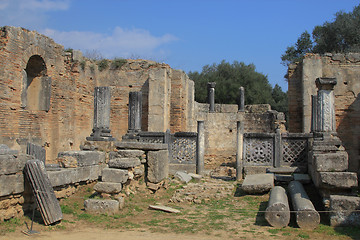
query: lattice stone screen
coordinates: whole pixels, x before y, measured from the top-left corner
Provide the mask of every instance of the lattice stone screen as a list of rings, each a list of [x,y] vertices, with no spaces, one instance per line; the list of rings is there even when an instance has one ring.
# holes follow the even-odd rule
[[[244,162],[244,166],[260,166],[289,167],[299,167],[306,172],[307,166],[308,140],[313,136],[311,134],[295,133],[286,133],[277,135],[274,133],[244,133],[244,151],[243,156]],[[276,137],[281,140],[277,143],[275,141]],[[275,156],[281,156],[276,162]],[[278,151],[279,155],[274,151]]]
[[[197,137],[197,133],[193,132],[179,132],[172,135],[171,134],[170,153],[172,157],[171,158],[170,163],[179,164],[195,164],[196,162],[196,150],[197,146],[196,143]]]
[[[273,165],[274,159],[274,141],[273,134],[244,134],[244,166],[269,166]]]

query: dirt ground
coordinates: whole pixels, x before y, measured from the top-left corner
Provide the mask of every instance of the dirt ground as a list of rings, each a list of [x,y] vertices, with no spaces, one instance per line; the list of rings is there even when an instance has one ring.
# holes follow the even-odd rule
[[[73,196],[60,201],[64,219],[58,224],[51,226],[44,226],[40,214],[36,214],[33,230],[41,232],[30,236],[23,233],[26,228],[25,222],[30,226],[30,218],[27,216],[6,222],[0,223],[0,239],[12,240],[33,239],[52,239],[56,240],[71,239],[83,240],[114,239],[148,240],[167,239],[204,239],[213,240],[226,238],[231,239],[318,239],[324,240],[339,239],[360,239],[360,228],[331,228],[326,221],[326,216],[322,216],[322,223],[313,230],[304,230],[297,227],[293,215],[288,227],[280,229],[273,228],[265,221],[263,212],[267,205],[269,194],[257,195],[247,195],[242,192],[239,183],[209,178],[200,182],[192,182],[185,185],[172,180],[165,182],[163,187],[155,193],[147,189],[144,182],[129,188],[130,194],[125,197],[125,206],[117,215],[99,215],[86,213],[83,206],[84,200],[93,197],[92,185],[81,186]],[[168,213],[149,209],[149,205],[162,204],[180,210],[180,213]]]

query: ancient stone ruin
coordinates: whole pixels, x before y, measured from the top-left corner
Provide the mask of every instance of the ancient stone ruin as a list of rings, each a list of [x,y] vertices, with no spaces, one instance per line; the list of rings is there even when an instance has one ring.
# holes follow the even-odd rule
[[[208,83],[208,103],[199,103],[194,100],[194,83],[183,71],[172,69],[168,65],[145,60],[125,60],[120,64],[111,64],[106,68],[100,68],[95,61],[86,58],[78,51],[66,52],[63,47],[44,35],[18,27],[1,27],[0,32],[0,89],[1,95],[0,113],[0,220],[9,219],[31,209],[34,204],[33,196],[22,171],[29,160],[38,159],[42,164],[58,200],[74,193],[79,185],[95,182],[94,189],[102,198],[85,200],[85,211],[112,214],[124,208],[124,193],[128,193],[130,184],[143,178],[149,189],[156,192],[170,175],[178,178],[184,183],[207,174],[212,170],[228,167],[227,177],[240,181],[245,177],[242,187],[249,194],[272,191],[268,208],[286,212],[273,216],[269,209],[268,223],[275,226],[286,226],[288,222],[289,203],[284,190],[274,186],[280,183],[286,183],[290,192],[290,200],[298,214],[297,219],[299,226],[311,228],[316,226],[308,221],[318,223],[316,211],[308,201],[301,184],[314,184],[322,196],[324,206],[331,210],[331,225],[358,224],[359,214],[355,210],[360,207],[360,199],[353,193],[357,185],[358,160],[357,91],[356,77],[360,61],[357,55],[343,55],[307,56],[303,62],[289,68],[289,105],[290,113],[289,132],[285,126],[285,115],[271,109],[269,105],[245,105],[244,98],[246,91],[242,86],[239,90],[239,104],[217,104],[214,95],[216,84],[212,82]],[[302,211],[311,211],[312,220],[307,219]],[[180,197],[174,196],[173,201],[181,201]],[[277,215],[284,216],[279,220],[275,220]]]

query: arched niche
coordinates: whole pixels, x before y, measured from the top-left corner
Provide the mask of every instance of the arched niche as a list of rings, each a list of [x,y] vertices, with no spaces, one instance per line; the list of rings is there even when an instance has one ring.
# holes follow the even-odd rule
[[[29,110],[41,110],[48,111],[50,107],[51,82],[51,78],[47,76],[47,70],[45,62],[40,55],[34,55],[29,58],[26,67],[23,72],[23,89],[21,97],[22,103],[22,107]]]

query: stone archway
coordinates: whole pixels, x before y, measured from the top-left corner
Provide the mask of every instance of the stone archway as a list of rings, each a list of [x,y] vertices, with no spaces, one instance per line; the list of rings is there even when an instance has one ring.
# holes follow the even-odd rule
[[[29,58],[26,67],[23,73],[23,86],[22,103],[22,107],[29,110],[43,110],[48,111],[50,107],[51,80],[51,78],[47,76],[47,70],[45,62],[40,55],[34,55]]]

